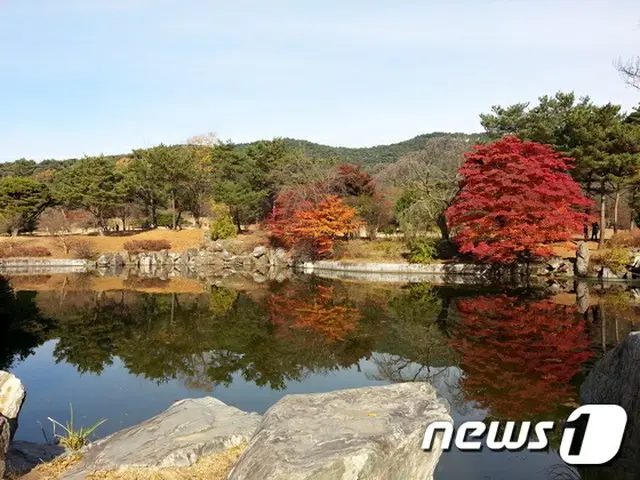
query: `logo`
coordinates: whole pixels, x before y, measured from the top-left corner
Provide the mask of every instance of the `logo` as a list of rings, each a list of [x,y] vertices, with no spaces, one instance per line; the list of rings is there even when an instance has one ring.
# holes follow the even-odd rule
[[[523,422],[508,421],[502,422],[493,421],[488,424],[478,421],[465,422],[456,429],[452,423],[440,420],[427,426],[423,440],[422,449],[428,451],[439,448],[444,451],[449,451],[453,440],[458,449],[462,451],[480,451],[484,445],[492,451],[518,451],[524,448],[531,451],[545,450],[550,445],[546,432],[555,428],[554,421],[544,421],[533,424],[527,421]],[[559,453],[563,461],[570,465],[601,465],[613,459],[620,449],[627,422],[626,410],[617,405],[593,405],[582,405],[571,413],[563,427]],[[436,436],[437,431],[443,433],[441,439]]]

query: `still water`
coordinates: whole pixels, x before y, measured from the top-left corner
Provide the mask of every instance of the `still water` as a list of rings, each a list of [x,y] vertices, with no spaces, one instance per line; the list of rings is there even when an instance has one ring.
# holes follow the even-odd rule
[[[242,410],[264,412],[285,394],[319,392],[404,381],[430,381],[450,404],[453,420],[565,420],[569,412],[579,404],[579,386],[596,360],[632,330],[640,315],[632,291],[622,286],[592,292],[589,310],[579,313],[571,292],[553,296],[540,289],[518,290],[439,287],[424,283],[403,286],[300,278],[273,285],[244,284],[236,287],[209,287],[142,278],[96,285],[94,278],[84,276],[0,277],[0,369],[9,369],[24,382],[28,393],[15,439],[41,442],[52,433],[48,416],[66,422],[72,403],[77,424],[91,425],[104,416],[108,421],[95,433],[99,437],[150,418],[178,399],[211,395]],[[560,438],[552,437],[550,451],[534,453],[448,452],[442,455],[436,473],[436,479],[542,479],[581,478],[579,473],[564,466],[556,451]],[[611,478],[584,474],[583,478]]]

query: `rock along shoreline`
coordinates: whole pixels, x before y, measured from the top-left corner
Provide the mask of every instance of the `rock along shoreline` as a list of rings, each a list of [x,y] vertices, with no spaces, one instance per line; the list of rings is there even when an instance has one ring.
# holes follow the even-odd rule
[[[14,274],[25,273],[78,273],[97,272],[103,275],[121,275],[123,271],[139,276],[166,278],[181,276],[196,278],[200,276],[225,276],[238,272],[251,274],[258,283],[268,280],[282,280],[288,276],[283,271],[292,271],[331,279],[410,283],[424,281],[441,284],[463,284],[476,285],[506,282],[529,277],[596,279],[611,281],[631,281],[636,276],[628,272],[612,272],[608,267],[597,267],[589,263],[589,252],[586,243],[579,243],[575,259],[552,258],[544,262],[527,265],[518,264],[512,267],[498,267],[493,265],[464,263],[438,263],[426,264],[351,262],[325,260],[297,262],[282,248],[255,247],[251,252],[236,254],[229,252],[223,242],[217,241],[199,249],[193,248],[180,252],[164,250],[156,252],[144,252],[132,255],[125,251],[100,255],[96,261],[80,259],[22,258],[0,259],[0,273]]]
[[[58,478],[66,480],[79,480],[100,472],[134,472],[139,469],[156,470],[194,465],[199,459],[238,447],[245,448],[227,476],[231,480],[249,479],[300,480],[309,478],[330,480],[338,479],[403,480],[409,478],[431,480],[439,459],[442,433],[438,434],[434,448],[428,452],[422,451],[422,441],[427,425],[437,421],[452,422],[447,401],[439,397],[434,387],[422,381],[342,390],[324,393],[285,395],[262,415],[252,412],[245,412],[211,397],[181,400],[172,404],[168,409],[144,422],[114,433],[85,447],[81,452],[82,459]],[[69,453],[59,446],[17,442],[10,445],[7,434],[0,450],[0,469],[6,468],[15,475],[25,474],[40,463]],[[0,412],[17,415],[16,407],[24,398],[24,389],[15,389],[0,398]],[[0,391],[9,392],[7,385],[22,385],[16,377],[1,371],[5,382],[0,384]],[[0,416],[0,426],[5,425],[4,416]]]

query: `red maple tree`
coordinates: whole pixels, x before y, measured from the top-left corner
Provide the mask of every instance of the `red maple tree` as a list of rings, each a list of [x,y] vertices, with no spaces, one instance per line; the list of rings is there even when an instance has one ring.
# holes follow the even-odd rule
[[[372,177],[367,173],[362,170],[360,166],[348,164],[344,164],[337,167],[336,175],[331,186],[333,193],[342,197],[373,196],[376,191],[376,187]]]
[[[471,298],[457,301],[457,310],[461,321],[450,344],[460,356],[460,367],[465,373],[459,384],[467,399],[476,401],[479,408],[488,410],[493,417],[512,420],[547,416],[565,404],[579,402],[578,389],[571,380],[581,374],[583,367],[593,356],[584,318],[578,314],[575,306],[558,305],[549,300],[530,301],[504,295]]]
[[[555,151],[549,146],[533,142],[524,142],[515,137],[506,137],[499,141],[485,145],[476,145],[473,152],[465,154],[466,160],[459,170],[462,177],[460,191],[446,213],[461,252],[471,254],[480,261],[491,263],[509,264],[520,261],[528,262],[535,257],[547,257],[553,253],[548,243],[569,240],[588,220],[587,214],[583,212],[593,203],[582,194],[579,184],[566,172],[572,167],[573,160]]]
[[[295,248],[301,244],[311,245],[313,252],[317,257],[332,253],[334,240],[337,236],[348,234],[358,229],[359,224],[356,220],[357,213],[355,209],[347,205],[339,198],[335,196],[328,196],[327,198],[316,203],[301,202],[292,213],[284,211],[277,207],[273,211],[268,223],[271,236],[286,247]]]

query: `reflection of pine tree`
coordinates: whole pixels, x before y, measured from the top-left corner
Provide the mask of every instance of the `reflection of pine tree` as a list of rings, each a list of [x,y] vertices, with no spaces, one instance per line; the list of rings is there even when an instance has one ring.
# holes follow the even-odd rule
[[[574,306],[557,305],[547,300],[527,301],[502,295],[461,300],[456,303],[460,318],[460,325],[451,344],[461,357],[461,366],[466,374],[460,383],[468,399],[476,401],[479,407],[488,410],[493,418],[509,420],[544,418],[551,419],[549,415],[563,405],[575,404],[578,400],[578,390],[571,382],[582,371],[582,367],[592,356],[583,318],[578,315]]]
[[[16,360],[22,360],[33,353],[33,349],[47,340],[52,327],[52,322],[42,316],[35,302],[36,293],[32,292],[15,292],[7,278],[0,276],[0,370],[8,370]]]
[[[378,368],[378,378],[396,382],[426,380],[442,371],[435,367],[444,367],[456,364],[455,354],[442,332],[439,321],[447,307],[447,302],[438,294],[438,290],[428,283],[411,284],[389,300],[389,306],[393,314],[393,321],[388,324],[389,333],[378,343],[379,350],[393,353],[393,355],[377,355],[374,360]]]

